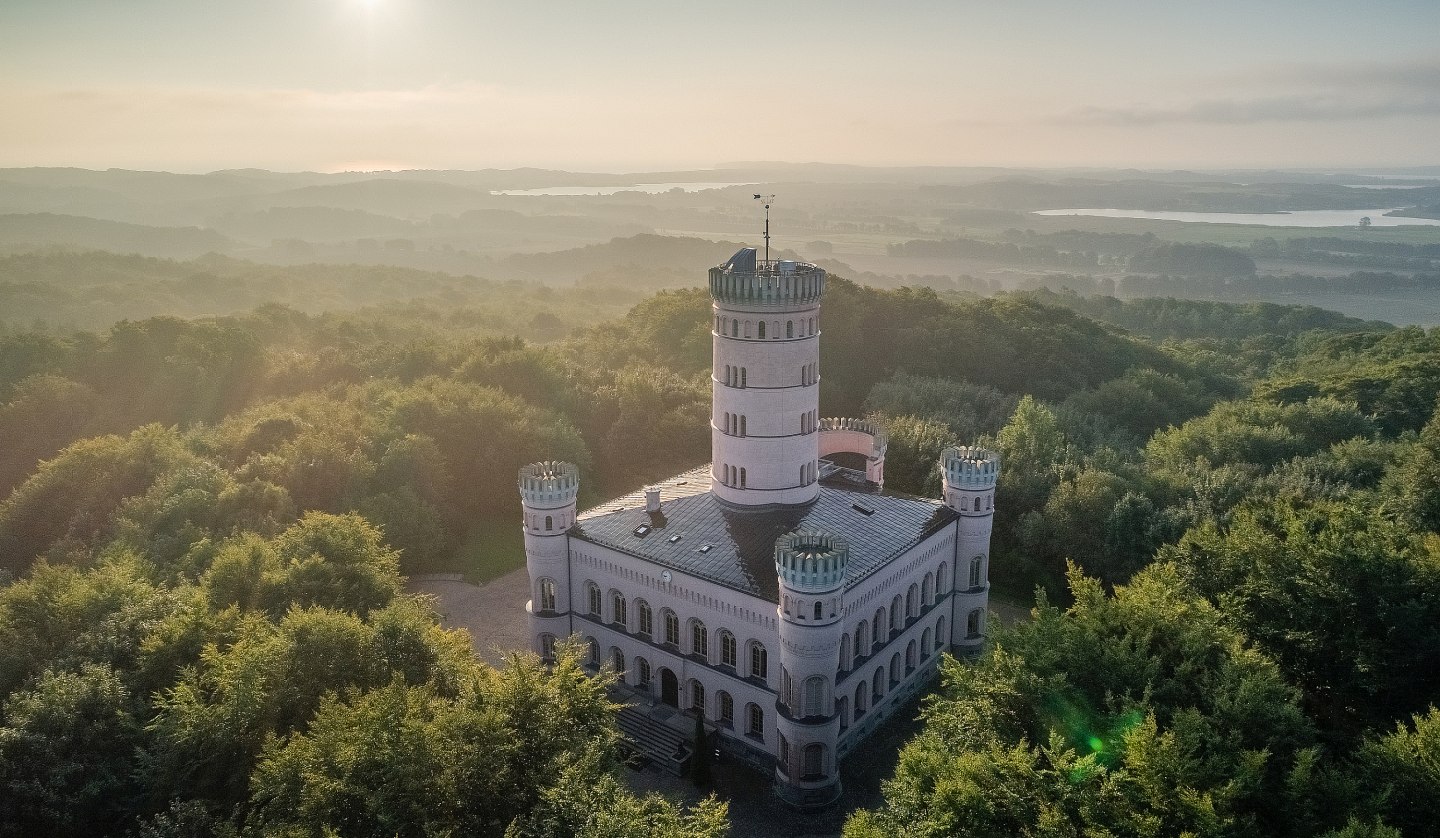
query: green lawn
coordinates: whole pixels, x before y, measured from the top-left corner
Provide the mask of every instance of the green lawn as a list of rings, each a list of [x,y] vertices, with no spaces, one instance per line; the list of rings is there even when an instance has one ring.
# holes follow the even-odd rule
[[[451,569],[463,573],[467,581],[476,584],[482,584],[525,566],[522,526],[517,522],[483,522],[471,530],[454,555]]]

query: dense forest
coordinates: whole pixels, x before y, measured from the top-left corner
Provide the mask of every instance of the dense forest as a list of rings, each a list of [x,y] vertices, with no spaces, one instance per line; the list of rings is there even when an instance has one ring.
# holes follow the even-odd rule
[[[10,258],[44,287],[63,287],[76,258],[125,276],[174,272],[164,293],[181,294],[197,273],[242,287],[292,289],[293,298],[223,316],[125,320],[84,330],[11,328],[0,337],[0,657],[0,833],[47,835],[722,835],[725,806],[712,800],[692,809],[626,792],[615,774],[613,708],[568,652],[551,669],[522,654],[498,671],[473,660],[464,636],[441,629],[427,604],[402,593],[405,574],[454,569],[478,579],[521,566],[519,550],[476,560],[476,542],[506,544],[518,508],[511,480],[521,463],[555,457],[580,463],[584,501],[596,501],[705,461],[709,452],[709,297],[699,288],[657,293],[622,314],[599,277],[565,290],[369,268],[357,285],[375,295],[341,313],[304,305],[297,269],[212,260],[202,265],[56,253]],[[995,633],[980,661],[951,663],[878,808],[853,816],[848,835],[1426,835],[1440,811],[1440,480],[1440,332],[1395,328],[1306,307],[1012,292],[980,299],[923,288],[880,289],[833,278],[823,307],[822,412],[874,416],[888,424],[887,488],[934,496],[938,452],[957,441],[993,445],[1003,456],[991,575],[1001,595],[1037,604],[1033,620]],[[315,293],[349,287],[340,269],[319,273]],[[1139,255],[1155,242],[1124,240]]]

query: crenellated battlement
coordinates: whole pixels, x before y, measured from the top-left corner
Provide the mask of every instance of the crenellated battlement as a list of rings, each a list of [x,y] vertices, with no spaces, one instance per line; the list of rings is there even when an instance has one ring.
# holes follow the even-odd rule
[[[820,419],[818,426],[820,433],[849,431],[868,435],[872,437],[872,457],[884,457],[888,444],[888,433],[882,425],[871,420],[856,418],[832,417]]]
[[[519,471],[518,484],[523,503],[528,506],[545,507],[557,507],[574,503],[579,489],[579,476],[578,467],[572,463],[556,461],[544,461],[523,466]]]
[[[718,302],[744,306],[791,307],[817,304],[823,294],[827,272],[813,264],[789,260],[756,261],[754,248],[743,248],[724,264],[710,269],[709,280],[711,296]]]
[[[994,487],[998,476],[1000,459],[998,453],[976,447],[950,447],[942,453],[940,467],[945,483],[950,487],[966,489],[988,489]]]
[[[777,540],[775,547],[776,570],[782,587],[805,593],[819,593],[831,591],[844,584],[850,544],[841,535],[815,530],[803,530],[784,535]]]

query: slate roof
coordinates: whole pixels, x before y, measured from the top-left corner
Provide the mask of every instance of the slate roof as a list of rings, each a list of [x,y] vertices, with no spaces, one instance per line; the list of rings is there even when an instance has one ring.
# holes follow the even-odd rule
[[[806,506],[745,509],[723,503],[710,493],[709,465],[686,472],[661,483],[661,512],[646,513],[643,491],[617,498],[581,513],[569,535],[582,540],[603,545],[656,564],[690,574],[772,602],[778,602],[778,584],[774,566],[774,545],[778,537],[801,528],[823,529],[845,535],[851,545],[846,584],[850,588],[889,561],[960,517],[939,501],[877,491],[860,473],[823,462],[818,500]],[[636,535],[642,525],[649,528],[644,535]]]

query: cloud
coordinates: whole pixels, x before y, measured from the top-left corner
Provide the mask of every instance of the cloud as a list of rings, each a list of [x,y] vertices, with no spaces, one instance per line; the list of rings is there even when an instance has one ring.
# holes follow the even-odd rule
[[[1178,123],[1240,125],[1273,122],[1327,122],[1417,116],[1440,116],[1440,92],[1375,98],[1359,96],[1340,96],[1325,93],[1284,95],[1242,99],[1212,98],[1171,106],[1140,105],[1121,107],[1088,107],[1074,110],[1057,118],[1058,122],[1138,126]]]
[[[1254,66],[1217,76],[1199,85],[1213,93],[1168,103],[1145,102],[1126,105],[1093,105],[1069,110],[1051,120],[1059,123],[1128,126],[1142,126],[1182,123],[1218,125],[1242,125],[1283,122],[1314,123],[1440,115],[1440,61],[1427,59],[1391,62],[1352,62],[1288,64]],[[1226,94],[1239,89],[1245,94]]]

